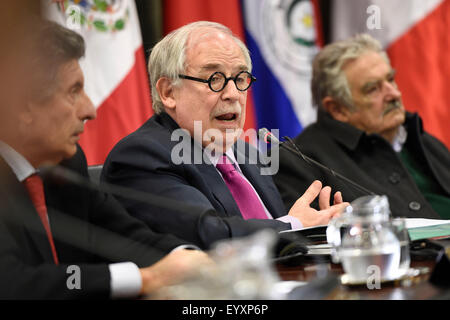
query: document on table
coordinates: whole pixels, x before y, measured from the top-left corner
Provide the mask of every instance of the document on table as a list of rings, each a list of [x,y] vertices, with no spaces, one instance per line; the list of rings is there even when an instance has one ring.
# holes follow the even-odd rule
[[[411,241],[413,241],[421,239],[425,239],[450,236],[450,220],[427,219],[417,218],[406,218],[406,225]]]
[[[421,218],[406,218],[406,226],[411,239],[411,241],[430,238],[450,236],[450,220],[429,219]],[[320,234],[325,235],[327,226],[325,225],[321,225],[319,226],[311,227],[307,228],[283,231],[280,233],[287,232],[297,232],[304,236],[310,236],[315,234],[320,235]],[[320,247],[314,249],[325,249]]]

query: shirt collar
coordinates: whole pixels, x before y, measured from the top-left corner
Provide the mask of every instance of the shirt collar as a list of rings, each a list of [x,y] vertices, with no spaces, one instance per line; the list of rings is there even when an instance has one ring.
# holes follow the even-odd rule
[[[225,154],[230,161],[235,167],[237,169],[240,171],[240,169],[237,161],[233,151],[233,148],[229,148],[225,153]],[[216,166],[219,160],[223,154],[215,154],[214,156],[209,153],[206,153],[212,165]]]
[[[20,154],[16,151],[10,146],[2,141],[0,141],[0,154],[8,165],[9,165],[20,182],[24,181],[28,177],[33,174],[36,173],[36,169]]]
[[[407,139],[408,133],[404,126],[400,126],[398,131],[393,140],[392,144],[393,150],[400,153]]]
[[[329,114],[325,113],[319,114],[320,125],[336,140],[351,150],[355,150],[359,143],[361,139],[368,135],[363,131],[358,129],[346,123],[333,119]],[[408,132],[403,125],[401,125],[391,145],[396,152],[400,152],[402,150],[403,146],[407,139]]]

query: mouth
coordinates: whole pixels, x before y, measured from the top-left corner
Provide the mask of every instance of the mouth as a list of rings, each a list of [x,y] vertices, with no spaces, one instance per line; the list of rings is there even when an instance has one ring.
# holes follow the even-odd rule
[[[222,114],[215,117],[216,120],[230,122],[234,121],[238,118],[238,114],[236,113],[224,113],[226,114]]]
[[[84,131],[76,131],[73,135],[73,137],[77,140],[79,140],[81,135],[83,132]]]

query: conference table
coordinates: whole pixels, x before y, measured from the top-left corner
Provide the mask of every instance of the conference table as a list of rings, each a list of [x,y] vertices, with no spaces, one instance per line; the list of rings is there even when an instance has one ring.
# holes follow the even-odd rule
[[[441,299],[443,297],[449,297],[448,290],[435,286],[428,281],[435,265],[435,261],[429,260],[427,261],[411,261],[411,267],[417,271],[414,276],[408,277],[401,280],[386,282],[381,282],[379,289],[375,288],[369,289],[367,284],[351,285],[343,284],[340,279],[344,272],[340,264],[335,264],[329,261],[305,263],[299,266],[287,266],[280,264],[275,265],[281,280],[286,281],[295,281],[311,283],[323,281],[329,281],[328,285],[322,284],[310,289],[312,295],[300,296],[303,298],[333,300],[407,300]],[[319,295],[315,292],[319,291]]]

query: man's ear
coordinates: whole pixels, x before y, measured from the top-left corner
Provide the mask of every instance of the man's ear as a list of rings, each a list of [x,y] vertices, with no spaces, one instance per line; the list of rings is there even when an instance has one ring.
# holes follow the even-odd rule
[[[29,125],[33,122],[33,114],[35,110],[36,105],[32,102],[28,101],[24,103],[23,107],[21,107],[18,113],[20,123],[22,124]]]
[[[165,107],[169,109],[174,110],[176,106],[176,101],[174,95],[174,88],[172,84],[171,80],[165,77],[159,78],[156,84],[156,88],[160,97],[161,101]]]
[[[322,99],[322,105],[324,108],[335,120],[343,122],[348,122],[350,115],[350,110],[345,106],[338,102],[334,99],[328,96]]]

